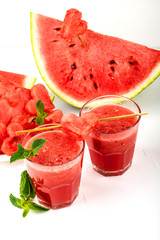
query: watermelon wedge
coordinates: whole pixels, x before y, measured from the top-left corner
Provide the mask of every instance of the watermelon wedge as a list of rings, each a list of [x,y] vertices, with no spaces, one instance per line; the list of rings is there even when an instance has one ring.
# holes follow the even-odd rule
[[[67,13],[63,21],[62,21],[35,13],[31,13],[31,39],[33,52],[37,66],[42,77],[50,89],[58,96],[68,103],[77,107],[81,107],[84,103],[90,99],[101,95],[110,94],[116,94],[125,96],[131,98],[135,96],[148,86],[151,83],[160,75],[160,51],[148,48],[142,45],[111,36],[103,35],[87,29],[85,21],[81,20],[81,13],[75,9],[69,9]]]
[[[36,80],[36,78],[31,76],[28,76],[20,74],[3,71],[0,71],[0,82],[5,84],[7,86],[9,84],[13,85],[12,84],[16,87],[23,87],[29,89],[31,89],[33,86]]]

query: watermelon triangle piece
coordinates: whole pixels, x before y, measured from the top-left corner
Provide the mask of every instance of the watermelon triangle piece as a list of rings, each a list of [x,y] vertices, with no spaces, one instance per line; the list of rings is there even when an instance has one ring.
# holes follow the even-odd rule
[[[135,96],[139,93],[155,80],[160,74],[160,51],[148,48],[148,47],[118,38],[101,34],[84,28],[81,37],[85,44],[85,48],[82,44],[77,35],[77,28],[71,24],[67,26],[70,30],[73,29],[72,35],[63,36],[64,26],[67,22],[66,17],[62,21],[35,13],[31,13],[31,39],[33,52],[37,66],[42,77],[50,89],[58,96],[68,103],[77,107],[82,107],[83,104],[90,99],[101,95],[112,94],[116,94],[125,96],[131,98]],[[72,15],[73,20],[76,19],[78,13],[75,10],[75,16],[73,13]],[[73,9],[67,11],[67,14],[72,13]]]
[[[16,87],[23,87],[29,89],[31,89],[33,86],[36,80],[36,77],[23,75],[24,74],[12,73],[13,72],[0,71],[0,83],[2,83],[3,85],[3,83],[7,86],[8,84],[13,85]]]

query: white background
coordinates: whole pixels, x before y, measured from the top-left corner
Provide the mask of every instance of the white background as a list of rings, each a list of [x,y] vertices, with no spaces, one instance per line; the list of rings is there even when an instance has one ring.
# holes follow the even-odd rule
[[[81,185],[79,195],[71,207],[63,209],[50,211],[42,214],[30,212],[24,220],[22,217],[22,211],[12,206],[9,200],[9,194],[12,193],[18,197],[20,176],[25,167],[22,161],[13,164],[9,164],[9,157],[4,156],[0,156],[0,239],[34,239],[101,239],[118,240],[116,239],[130,240],[134,239],[139,240],[160,240],[160,187],[160,110],[159,77],[156,81],[133,99],[138,103],[142,110],[149,112],[149,116],[144,116],[141,120],[135,153],[132,166],[124,175],[115,177],[104,177],[93,171],[90,161],[87,146],[85,151]],[[30,11],[46,15],[63,20],[66,10],[70,8],[76,8],[82,11],[84,20],[88,21],[89,28],[101,33],[119,37],[155,48],[160,49],[160,0],[132,0],[96,1],[70,0],[64,1],[60,0],[30,1],[6,0],[1,2],[0,13],[0,69],[8,71],[37,76],[37,82],[44,83],[36,67],[32,52],[30,40],[30,22],[29,15]],[[80,110],[68,105],[56,96],[55,101],[56,108],[60,108],[64,113],[71,112],[78,114]]]

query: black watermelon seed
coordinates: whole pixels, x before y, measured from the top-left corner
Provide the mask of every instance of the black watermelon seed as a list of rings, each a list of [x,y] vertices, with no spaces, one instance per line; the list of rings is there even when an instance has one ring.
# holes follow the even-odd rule
[[[73,76],[69,79],[72,80],[73,80]]]
[[[71,66],[72,69],[76,69],[76,64],[74,62]]]
[[[13,139],[16,143],[19,139],[18,138],[18,137],[19,136],[14,136]]]
[[[93,78],[93,74],[90,74],[90,78]]]
[[[61,29],[62,28],[58,27],[54,29],[57,31],[60,31]]]
[[[94,83],[94,88],[97,89],[98,89],[97,83],[95,81]]]
[[[132,65],[138,65],[138,62],[136,61],[129,61],[129,64]]]
[[[115,62],[115,60],[111,60],[110,63],[110,64],[114,64]]]
[[[114,67],[110,67],[111,70],[114,71],[115,71],[115,68]]]
[[[74,44],[70,44],[69,47],[74,47],[76,45]]]

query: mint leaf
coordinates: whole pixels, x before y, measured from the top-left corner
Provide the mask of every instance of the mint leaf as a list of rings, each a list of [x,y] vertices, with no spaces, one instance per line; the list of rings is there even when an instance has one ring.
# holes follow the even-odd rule
[[[49,114],[45,112],[44,111],[44,105],[42,101],[41,100],[38,100],[37,104],[36,102],[36,106],[37,114],[36,121],[39,126],[43,124],[45,120],[44,121],[45,117]]]
[[[22,196],[25,200],[29,200],[30,198],[34,198],[36,195],[32,180],[31,179],[27,171],[25,171],[27,170],[23,171],[21,175],[20,188],[20,192],[21,198]]]
[[[48,140],[42,139],[37,139],[33,140],[33,142],[31,144],[31,150],[34,157],[37,153],[42,147],[46,142]]]
[[[14,162],[18,160],[24,159],[29,157],[30,150],[28,149],[24,149],[21,144],[17,144],[18,150],[14,153],[12,155],[10,159],[10,163]]]
[[[12,204],[13,205],[18,208],[22,209],[21,200],[22,199],[17,198],[11,194],[10,194],[9,198]]]
[[[24,171],[23,171],[21,175],[20,188],[20,195],[24,197],[24,199],[27,199],[27,201],[30,197],[30,185],[28,179],[28,174],[26,170]]]
[[[43,117],[36,117],[37,126],[38,124],[39,126],[43,124],[44,122],[45,121]]]
[[[15,161],[27,158],[29,158],[36,155],[39,150],[40,150],[47,140],[43,139],[35,139],[31,144],[31,150],[27,149],[24,149],[21,144],[17,144],[18,149],[15,153],[14,152],[10,158],[10,163],[15,162]]]
[[[48,211],[49,209],[50,208],[46,208],[33,202],[29,201],[28,200],[28,205],[31,210],[42,212],[44,211]]]
[[[40,100],[38,100],[36,104],[37,114],[37,116],[43,115],[44,111],[44,105],[42,101]]]
[[[35,198],[36,194],[36,191],[35,191],[33,183],[28,173],[27,172],[28,176],[28,179],[30,187],[30,196],[32,199]]]

